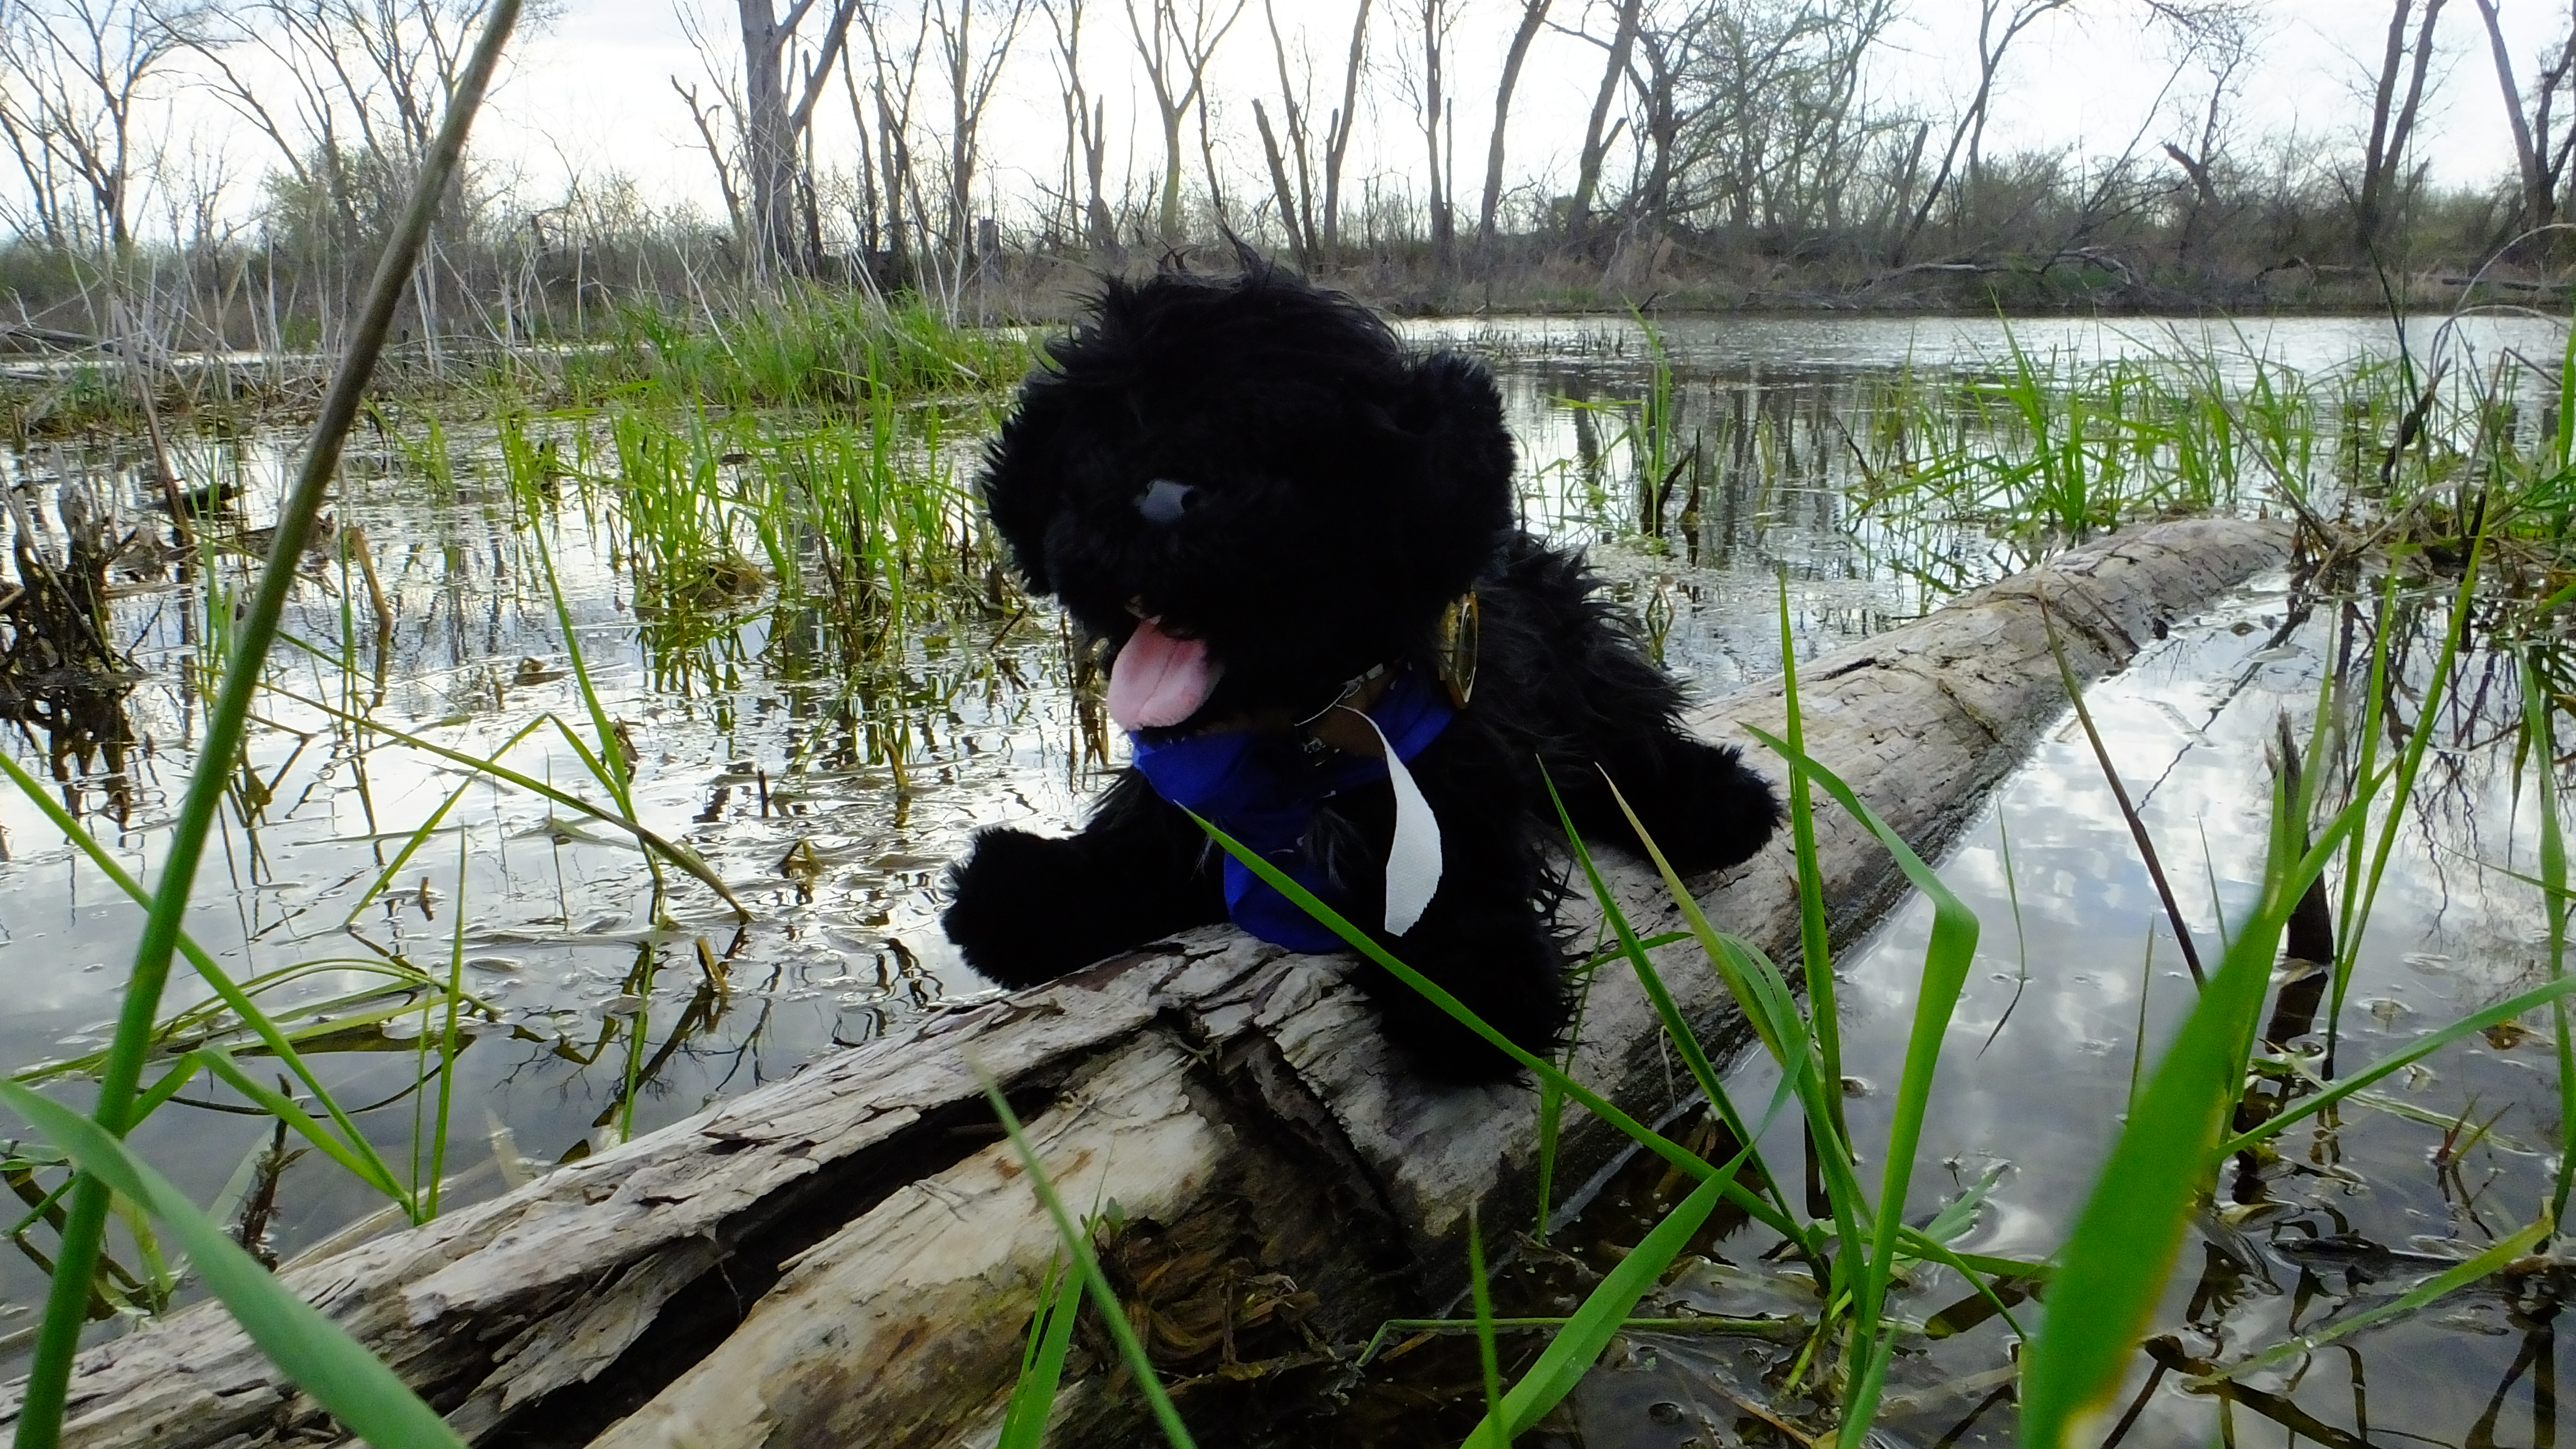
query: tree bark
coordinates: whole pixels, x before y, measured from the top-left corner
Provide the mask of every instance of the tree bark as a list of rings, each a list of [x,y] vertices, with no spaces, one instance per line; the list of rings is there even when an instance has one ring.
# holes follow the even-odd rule
[[[1589,117],[1580,159],[1577,183],[1566,222],[1569,239],[1579,242],[1588,234],[1591,212],[1610,135],[1605,132],[1611,107],[1627,76],[1628,62],[1642,14],[1642,0],[1621,0],[1604,75]]]
[[[2522,193],[2521,228],[2528,233],[2549,226],[2555,219],[2556,178],[2549,154],[2549,119],[2552,99],[2568,73],[2566,56],[2576,53],[2576,33],[2572,33],[2557,65],[2543,68],[2536,80],[2538,92],[2535,102],[2537,125],[2526,110],[2494,0],[2475,0],[2487,31],[2492,58],[2513,139]]]
[[[1998,36],[1994,29],[2000,0],[1981,0],[1978,44],[1980,65],[1979,81],[1970,104],[1956,124],[1942,160],[1906,228],[1889,254],[1888,265],[1899,267],[1949,185],[1963,148],[1967,151],[1970,199],[1973,203],[1981,160],[1982,135],[2003,61],[2013,39],[2046,14],[2072,6],[2076,0],[2017,0]]]
[[[1309,271],[1311,263],[1306,237],[1299,221],[1299,198],[1291,185],[1280,146],[1261,100],[1256,97],[1251,103],[1284,233],[1287,237],[1294,262],[1300,272]]]
[[[1366,28],[1372,0],[1360,0],[1352,29],[1341,104],[1329,121],[1327,135],[1321,253],[1326,268],[1338,265],[1340,257],[1339,217],[1340,187],[1344,161],[1355,124],[1359,80],[1364,60]]]
[[[1522,16],[1507,51],[1498,86],[1479,215],[1477,242],[1479,254],[1489,260],[1497,239],[1498,211],[1502,187],[1507,121],[1514,92],[1529,49],[1549,9],[1551,0],[1525,0]]]
[[[1120,1225],[1100,1229],[1103,1257],[1166,1367],[1217,1393],[1217,1365],[1358,1340],[1387,1315],[1439,1306],[1463,1287],[1470,1213],[1489,1225],[1572,1213],[1580,1201],[1535,1202],[1539,1104],[1528,1088],[1433,1089],[1392,1059],[1343,959],[1290,954],[1222,927],[1183,933],[1049,985],[947,1013],[483,1203],[280,1274],[428,1396],[466,1439],[632,1446],[990,1442],[1057,1242],[1009,1144],[995,1140],[978,1073],[1001,1083],[1067,1203],[1119,1203]],[[1933,615],[1801,666],[1806,744],[1924,854],[1935,852],[2065,708],[2041,605],[2086,676],[2121,665],[2168,622],[2287,553],[2286,524],[2206,519],[2127,530],[1956,601]],[[92,1449],[299,1445],[330,1428],[212,1303],[83,1354],[73,1386],[69,1438]],[[1687,1105],[1664,1054],[1655,1008],[1629,972],[1596,974],[1569,1071],[1644,1121]],[[1784,959],[1798,949],[1799,894],[1785,834],[1771,850],[1699,891],[1717,921]],[[1846,816],[1834,810],[1815,819],[1830,926],[1847,941],[1907,889],[1891,858]],[[1133,1390],[1099,1364],[1069,1384],[1050,1443],[1134,1443]],[[1663,980],[1721,1061],[1750,1036],[1712,975],[1670,947]],[[1786,703],[1777,681],[1694,709],[1687,723],[1711,739],[1782,728]],[[1561,1124],[1554,1181],[1592,1182],[1627,1149],[1613,1128],[1577,1112]],[[1612,887],[1642,935],[1672,930],[1677,916],[1649,869],[1605,860]]]
[[[1274,186],[1281,198],[1283,227],[1290,233],[1291,245],[1301,270],[1312,270],[1319,247],[1315,201],[1308,87],[1291,79],[1287,49],[1277,23],[1273,0],[1263,0],[1265,21],[1271,37],[1283,111],[1283,134],[1264,143],[1281,152],[1283,161],[1293,163],[1295,186],[1292,194],[1285,186],[1288,176],[1286,165],[1274,166]],[[1260,106],[1256,103],[1256,122],[1261,122]]]
[[[1429,199],[1429,229],[1435,267],[1445,272],[1453,261],[1455,229],[1444,165],[1441,128],[1445,115],[1443,96],[1444,51],[1449,19],[1445,0],[1420,0],[1424,95],[1421,122],[1427,150]]]
[[[805,257],[798,236],[799,159],[820,90],[845,40],[859,0],[836,0],[814,42],[817,53],[797,93],[791,99],[786,53],[816,0],[794,0],[784,17],[774,17],[771,0],[737,0],[738,27],[744,54],[744,170],[748,184],[751,235],[745,238],[747,248],[763,266],[802,272],[820,259]]]
[[[2427,81],[2435,27],[2446,0],[2426,0],[2410,61],[2405,35],[2415,0],[2394,0],[2381,69],[2375,83],[2372,118],[2365,146],[2364,170],[2355,205],[2356,239],[2364,255],[2374,254],[2381,244],[2403,184],[2403,168],[2413,125]],[[2403,102],[2397,103],[2400,74],[2407,76]]]

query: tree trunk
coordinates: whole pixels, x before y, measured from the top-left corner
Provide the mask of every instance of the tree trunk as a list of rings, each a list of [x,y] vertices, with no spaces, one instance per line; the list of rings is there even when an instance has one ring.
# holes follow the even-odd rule
[[[1286,189],[1287,171],[1284,166],[1274,168],[1274,187],[1281,195],[1282,219],[1301,270],[1311,270],[1319,247],[1312,166],[1307,88],[1291,81],[1287,49],[1277,24],[1273,0],[1263,0],[1266,24],[1271,37],[1283,111],[1284,132],[1275,142],[1285,161],[1293,162],[1295,186],[1293,193]]]
[[[2510,52],[2502,32],[2496,0],[2475,0],[2486,28],[2502,99],[2507,113],[2515,149],[2522,194],[2522,230],[2533,231],[2551,224],[2554,211],[2554,184],[2542,152],[2546,144],[2545,134],[2537,140],[2514,75]],[[2546,99],[2552,84],[2544,80],[2542,116],[2546,121]]]
[[[761,264],[780,267],[793,266],[792,202],[796,149],[789,125],[784,52],[791,33],[773,20],[770,0],[738,0],[739,28],[743,46],[744,123],[743,164],[749,191],[748,235],[743,238],[747,254]]]
[[[2365,256],[2376,253],[2397,204],[2411,131],[2427,81],[2435,27],[2446,0],[2426,0],[2410,64],[2405,35],[2415,0],[2394,0],[2381,70],[2375,84],[2372,119],[2365,146],[2364,171],[2355,204],[2356,241]],[[2401,72],[2408,72],[2403,102],[2396,101]]]
[[[1261,100],[1257,97],[1251,102],[1283,230],[1287,238],[1294,263],[1300,272],[1308,271],[1312,266],[1304,233],[1299,223],[1298,197],[1291,185],[1280,146]]]
[[[1339,222],[1340,185],[1345,155],[1355,124],[1358,84],[1364,60],[1366,27],[1372,0],[1359,0],[1346,65],[1342,102],[1328,124],[1321,248],[1324,267],[1338,266],[1340,255]]]
[[[1435,267],[1445,273],[1453,260],[1455,231],[1443,159],[1441,125],[1445,113],[1443,99],[1444,0],[1422,0],[1424,101],[1422,127],[1427,147],[1430,239]]]
[[[1588,122],[1580,158],[1578,176],[1567,219],[1568,238],[1580,243],[1588,232],[1600,171],[1610,138],[1605,129],[1612,104],[1627,75],[1628,62],[1641,18],[1642,0],[1621,0],[1606,68]]]
[[[750,234],[743,240],[757,272],[805,270],[798,238],[799,202],[807,177],[799,162],[822,84],[837,59],[856,9],[857,0],[837,0],[814,44],[816,53],[795,96],[790,95],[787,50],[816,0],[794,0],[784,18],[773,18],[772,0],[737,0],[738,26],[743,48],[743,168],[747,184]]]
[[[1499,81],[1478,222],[1477,242],[1479,254],[1489,260],[1497,239],[1497,219],[1502,186],[1507,119],[1519,75],[1529,49],[1549,9],[1550,0],[1525,0],[1522,17],[1510,44]]]
[[[1106,1264],[1172,1372],[1204,1373],[1195,1394],[1221,1393],[1220,1341],[1234,1363],[1361,1339],[1385,1316],[1438,1307],[1464,1286],[1468,1222],[1527,1222],[1534,1216],[1540,1104],[1525,1086],[1443,1090],[1418,1081],[1391,1057],[1343,958],[1292,955],[1221,926],[1190,932],[1037,989],[946,1013],[488,1201],[280,1274],[439,1405],[466,1441],[744,1449],[766,1444],[991,1442],[1057,1242],[1009,1144],[996,1140],[978,1074],[995,1073],[1068,1204],[1118,1203],[1120,1225],[1101,1229]],[[2213,519],[2156,525],[2115,535],[1801,668],[1806,744],[1925,855],[1961,826],[2066,705],[2042,621],[2044,599],[2078,670],[2094,675],[2128,660],[2162,624],[2287,553],[2285,524]],[[202,1304],[83,1354],[71,1391],[70,1438],[87,1447],[303,1444],[332,1431],[215,1304]],[[1685,1106],[1643,989],[1624,968],[1595,976],[1570,1072],[1642,1120]],[[1784,959],[1797,951],[1800,905],[1786,834],[1769,851],[1701,891],[1715,920]],[[1829,922],[1848,941],[1907,888],[1886,852],[1839,810],[1815,819]],[[1067,1385],[1050,1443],[1135,1443],[1132,1387],[1097,1363]],[[1721,1061],[1749,1037],[1714,976],[1671,948],[1663,979]],[[1627,1143],[1595,1117],[1575,1112],[1560,1125],[1554,1181],[1594,1182]],[[1688,724],[1712,739],[1783,726],[1777,682],[1697,708]],[[1675,914],[1650,870],[1621,859],[1603,865],[1641,935],[1673,930]]]
[[[1084,134],[1083,157],[1087,175],[1089,238],[1091,247],[1104,250],[1114,248],[1116,244],[1115,223],[1103,194],[1106,143],[1105,118],[1105,100],[1094,101],[1091,121]]]
[[[2044,15],[2070,7],[2076,0],[2017,0],[1997,35],[1995,26],[2000,0],[1981,0],[1979,35],[1980,76],[1972,100],[1957,122],[1939,167],[1926,189],[1909,223],[1889,253],[1888,266],[1899,266],[1947,189],[1964,147],[1969,164],[1968,196],[1973,205],[1981,162],[1982,137],[2000,68],[2014,38]]]

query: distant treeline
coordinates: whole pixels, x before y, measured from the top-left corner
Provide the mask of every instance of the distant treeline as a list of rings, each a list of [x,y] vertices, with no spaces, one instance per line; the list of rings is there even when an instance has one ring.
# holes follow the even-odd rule
[[[1332,8],[1265,0],[793,0],[735,0],[726,24],[698,28],[711,82],[670,81],[725,202],[723,217],[654,204],[622,176],[579,178],[541,203],[486,169],[453,194],[404,325],[418,346],[592,337],[629,307],[720,317],[782,282],[913,292],[960,319],[1051,317],[1097,272],[1182,262],[1225,267],[1239,243],[1401,309],[1699,307],[2236,309],[2450,300],[2474,277],[2514,295],[2554,299],[2576,106],[2576,33],[2533,58],[2511,55],[2490,2],[2476,0],[2483,33],[2436,0],[2375,0],[2389,24],[2333,143],[2239,132],[2239,96],[2273,24],[2259,0],[1982,0],[1976,65],[1953,112],[1935,115],[1872,94],[1900,0],[1511,0],[1462,19],[1463,0],[1349,0]],[[22,346],[328,348],[359,290],[489,0],[21,0],[0,9],[0,274]],[[2137,27],[2171,64],[2166,103],[2120,155],[1990,151],[1986,124],[2015,42],[2059,11]],[[1543,35],[1592,58],[1598,81],[1570,176],[1514,169],[1508,125],[1526,62]],[[2491,190],[2429,186],[2415,128],[2436,85],[2469,85],[2488,64],[2517,139]],[[1049,73],[1061,98],[1062,169],[1006,195],[985,155],[989,115],[1006,71]],[[254,187],[229,174],[222,149],[170,133],[168,106],[183,87],[218,98],[271,157]],[[1210,66],[1222,47],[1261,47],[1276,88],[1209,106]],[[1500,73],[1459,74],[1459,28],[1509,23]],[[1146,82],[1130,97],[1094,93],[1103,46],[1131,56]],[[1457,133],[1457,93],[1471,82],[1493,119],[1482,139]],[[1111,132],[1142,136],[1125,171],[1110,169]],[[1362,175],[1351,142],[1366,123],[1379,165]]]

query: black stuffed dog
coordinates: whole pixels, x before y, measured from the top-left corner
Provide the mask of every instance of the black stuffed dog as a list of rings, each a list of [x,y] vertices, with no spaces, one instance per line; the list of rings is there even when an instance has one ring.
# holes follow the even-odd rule
[[[1344,943],[1215,845],[1182,806],[1260,852],[1529,1051],[1548,1052],[1569,1014],[1563,962],[1547,913],[1562,884],[1545,842],[1563,839],[1544,781],[1551,778],[1584,835],[1635,850],[1637,839],[1602,780],[1606,771],[1678,871],[1700,872],[1741,862],[1766,842],[1779,814],[1772,792],[1736,756],[1679,731],[1680,692],[1623,630],[1578,556],[1549,548],[1514,527],[1513,446],[1486,370],[1456,353],[1411,356],[1378,317],[1348,298],[1255,265],[1233,280],[1167,274],[1139,284],[1110,281],[1080,330],[1052,344],[989,453],[983,496],[1031,591],[1056,595],[1080,629],[1115,648],[1107,703],[1137,755],[1070,840],[992,828],[954,869],[945,929],[977,972],[1008,986],[1033,985],[1186,927],[1232,919],[1254,934],[1302,950],[1341,950]],[[1508,1077],[1512,1062],[1377,966],[1362,977],[1393,1040],[1425,1074],[1460,1081]]]

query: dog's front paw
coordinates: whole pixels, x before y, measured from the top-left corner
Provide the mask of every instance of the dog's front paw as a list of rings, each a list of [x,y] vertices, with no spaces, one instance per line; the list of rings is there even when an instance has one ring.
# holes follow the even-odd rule
[[[1563,976],[1563,957],[1525,903],[1504,900],[1483,920],[1418,931],[1393,944],[1399,956],[1523,1050],[1545,1059],[1556,1054],[1571,1008]],[[1372,969],[1361,980],[1378,1004],[1386,1034],[1417,1072],[1432,1080],[1462,1085],[1514,1080],[1524,1071],[1517,1061],[1390,973]]]
[[[950,869],[952,903],[942,918],[943,929],[974,970],[1000,985],[1016,988],[1047,981],[1089,964],[1101,954],[1089,945],[1099,936],[1087,918],[1098,906],[1085,898],[1081,854],[1072,841],[1043,838],[1011,828],[984,830],[975,837],[969,855]]]
[[[1667,860],[1685,876],[1736,866],[1757,853],[1770,839],[1783,813],[1772,785],[1744,763],[1737,748],[1713,746],[1693,739],[1674,740],[1651,790],[1628,794],[1628,801]]]

